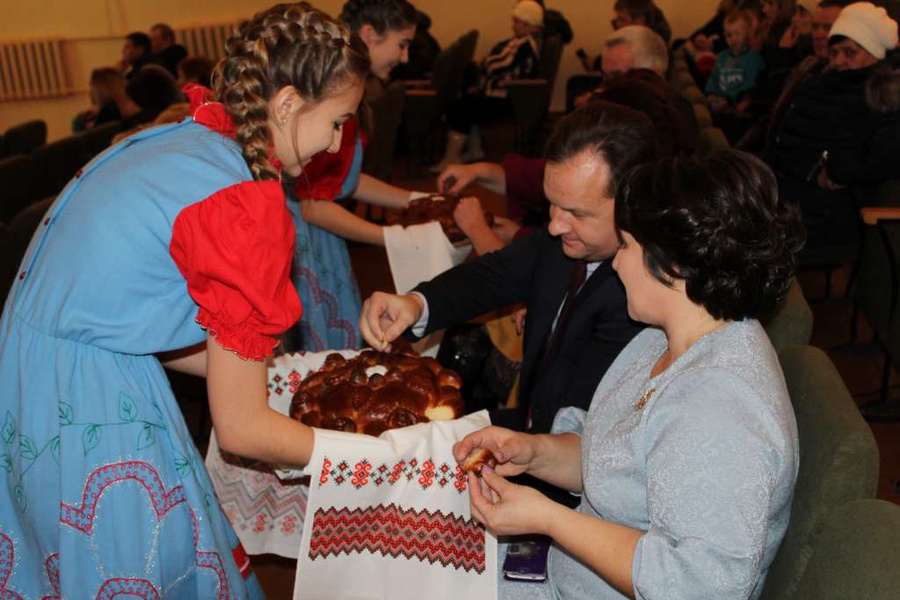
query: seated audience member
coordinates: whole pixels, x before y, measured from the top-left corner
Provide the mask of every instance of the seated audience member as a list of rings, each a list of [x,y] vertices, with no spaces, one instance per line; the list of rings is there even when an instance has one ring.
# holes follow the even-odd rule
[[[619,29],[605,41],[604,62],[604,84],[592,92],[583,95],[576,99],[575,106],[583,106],[593,94],[604,100],[626,105],[646,113],[654,123],[659,133],[660,150],[664,154],[691,154],[699,145],[699,133],[692,105],[673,91],[665,80],[669,58],[667,50],[662,38],[645,26],[633,25]]]
[[[121,56],[121,69],[126,79],[130,79],[136,75],[144,65],[150,64],[154,62],[152,55],[150,36],[142,32],[132,32],[126,36],[122,49]]]
[[[778,175],[782,199],[799,204],[811,246],[857,244],[859,237],[859,215],[850,186],[872,184],[895,177],[896,165],[900,163],[900,94],[897,75],[885,59],[886,53],[897,46],[897,25],[883,9],[866,2],[858,2],[843,8],[831,29],[828,41],[830,55],[829,66],[797,86],[783,114],[775,125],[767,157]]]
[[[753,92],[750,111],[753,115],[754,121],[750,127],[733,145],[738,148],[760,154],[768,143],[774,142],[772,132],[776,130],[797,89],[811,79],[819,75],[829,64],[828,34],[843,7],[848,4],[848,0],[823,0],[816,5],[811,17],[810,36],[812,55],[805,57],[787,76],[782,84],[767,81],[762,84],[762,88]]]
[[[714,68],[707,81],[705,89],[711,110],[715,113],[729,107],[740,109],[745,108],[747,102],[743,95],[755,86],[764,68],[763,60],[760,54],[750,48],[750,39],[752,23],[750,16],[746,11],[737,11],[729,14],[725,20],[725,35],[728,48],[719,54]]]
[[[797,215],[779,204],[774,176],[757,158],[734,151],[724,151],[703,159],[665,158],[633,170],[616,193],[615,219],[620,245],[612,264],[625,286],[629,316],[651,325],[630,342],[603,376],[578,432],[534,436],[492,426],[468,435],[453,448],[458,461],[479,449],[491,450],[498,464],[469,479],[472,515],[496,535],[543,534],[553,539],[543,593],[534,585],[500,580],[499,598],[758,598],[788,524],[799,456],[796,422],[778,359],[757,317],[773,307],[789,288],[802,235]],[[575,511],[505,478],[526,473],[579,495],[580,503]]]
[[[617,0],[614,6],[615,16],[612,23],[615,30],[632,25],[642,25],[649,28],[659,35],[668,46],[671,40],[671,29],[662,10],[651,0]]]
[[[162,113],[179,99],[179,93],[174,79],[168,71],[158,64],[150,64],[145,66],[133,77],[126,83],[126,92],[140,108],[139,112],[124,120],[121,133],[116,136],[113,141],[117,142],[154,122]]]
[[[176,87],[180,92],[187,84],[194,84],[206,87],[210,87],[212,73],[215,66],[212,60],[205,57],[199,56],[187,56],[178,63],[176,71],[177,71]]]
[[[151,28],[150,33],[151,48],[154,59],[171,73],[174,77],[178,76],[177,68],[179,63],[188,55],[187,51],[185,47],[176,43],[174,30],[168,25],[163,23],[158,23]]]
[[[417,10],[417,18],[415,35],[408,48],[408,61],[397,65],[391,72],[390,77],[394,80],[412,80],[428,78],[432,72],[435,61],[441,52],[441,47],[430,31],[432,20],[428,15],[420,10]]]
[[[142,109],[126,94],[125,81],[123,75],[118,69],[111,67],[92,70],[90,81],[90,96],[92,104],[92,108],[79,114],[73,121],[73,133],[92,129],[97,126],[112,121],[127,121],[139,113]]]
[[[654,4],[653,0],[617,0],[614,6],[614,17],[611,23],[613,30],[617,31],[625,27],[636,25],[647,27],[659,35],[667,47],[671,40],[671,29],[661,9]],[[579,54],[578,58],[586,71],[605,71],[603,66],[604,54],[591,58],[585,54]]]
[[[767,76],[780,76],[782,81],[785,74],[791,70],[804,56],[808,55],[811,50],[808,43],[796,44],[798,37],[791,34],[796,13],[796,0],[763,0],[761,4],[762,16],[758,30],[758,40],[761,45],[760,50],[767,69]]]
[[[541,46],[544,11],[540,4],[532,0],[521,0],[514,5],[512,13],[513,37],[497,44],[481,62],[478,85],[449,106],[447,117],[449,128],[447,142],[443,159],[431,169],[438,174],[448,165],[463,162],[462,155],[473,126],[495,120],[511,112],[511,107],[506,86],[509,81],[535,76]],[[470,148],[470,154],[476,157],[484,151]]]
[[[401,296],[376,292],[364,304],[359,326],[365,340],[375,348],[385,348],[408,329],[415,338],[491,311],[525,302],[528,308],[517,410],[496,412],[491,418],[521,431],[548,432],[558,409],[567,406],[588,407],[593,391],[607,367],[639,329],[626,315],[623,291],[609,264],[618,243],[612,225],[613,198],[620,180],[630,168],[652,159],[655,152],[652,125],[647,117],[631,109],[608,103],[596,103],[570,114],[557,125],[547,146],[543,188],[550,200],[550,221],[546,228],[519,239],[504,248],[466,262],[416,287],[413,293]],[[566,297],[570,298],[561,318],[557,318]]]

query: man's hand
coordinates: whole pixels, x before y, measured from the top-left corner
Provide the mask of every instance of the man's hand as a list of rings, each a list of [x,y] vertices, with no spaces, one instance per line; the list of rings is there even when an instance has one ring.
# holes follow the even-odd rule
[[[416,323],[424,312],[424,304],[418,296],[411,294],[401,296],[380,292],[376,292],[364,302],[360,318],[359,325],[363,337],[373,348],[383,351],[389,351],[391,347],[391,342],[401,335],[405,330]]]

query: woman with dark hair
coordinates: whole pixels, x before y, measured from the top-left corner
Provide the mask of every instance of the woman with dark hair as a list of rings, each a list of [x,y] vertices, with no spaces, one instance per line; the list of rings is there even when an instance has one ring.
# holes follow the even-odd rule
[[[418,14],[414,6],[406,0],[352,0],[344,4],[340,17],[367,47],[371,61],[360,113],[345,126],[341,146],[337,152],[318,154],[297,180],[285,178],[285,188],[297,234],[292,279],[305,306],[305,317],[281,337],[284,352],[358,348],[363,345],[355,321],[361,309],[359,290],[352,270],[345,239],[384,247],[384,227],[360,217],[335,201],[349,198],[378,206],[404,208],[410,200],[410,191],[390,185],[362,172],[364,149],[369,136],[382,134],[377,131],[368,131],[368,105],[385,92],[384,85],[394,67],[407,62],[409,46],[415,34]]]
[[[772,309],[788,289],[802,237],[798,217],[778,202],[774,176],[760,160],[733,150],[698,159],[665,158],[633,170],[616,196],[615,217],[621,244],[613,264],[626,289],[629,316],[652,326],[636,336],[610,367],[597,389],[580,433],[533,436],[493,427],[466,436],[454,450],[460,460],[479,447],[492,451],[498,462],[496,470],[486,469],[481,480],[470,477],[472,514],[496,535],[545,534],[554,540],[548,567],[548,596],[566,598],[677,597],[757,598],[787,526],[798,465],[797,427],[777,357],[757,317]],[[576,510],[556,504],[532,489],[512,484],[505,477],[526,473],[583,496]],[[521,585],[501,583],[501,597],[520,597]]]

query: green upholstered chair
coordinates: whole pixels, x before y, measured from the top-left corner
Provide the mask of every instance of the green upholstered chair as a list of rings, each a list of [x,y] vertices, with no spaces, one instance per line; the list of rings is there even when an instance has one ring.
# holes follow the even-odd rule
[[[808,346],[791,346],[782,350],[779,355],[798,424],[800,454],[799,473],[792,505],[791,519],[785,537],[768,574],[762,597],[768,600],[794,598],[807,567],[818,535],[831,520],[833,511],[838,507],[853,500],[873,498],[877,484],[879,463],[878,449],[871,431],[860,415],[853,400],[839,374],[830,360],[821,350]]]
[[[709,127],[700,131],[701,145],[700,152],[704,157],[720,150],[726,150],[730,148],[730,145],[722,130],[716,127]]]
[[[813,327],[813,313],[803,294],[802,290],[796,280],[793,280],[786,296],[774,312],[761,320],[773,346],[777,350],[793,345],[805,345],[809,343]]]
[[[693,101],[692,106],[698,127],[700,131],[713,126],[712,114],[704,103],[694,102]]]
[[[693,85],[682,89],[678,92],[684,99],[693,104],[700,104],[705,106],[707,102],[705,94],[695,85]]]
[[[845,599],[892,600],[900,597],[900,569],[897,564],[900,553],[900,506],[886,501],[869,499],[850,502],[833,510],[823,530],[816,540],[807,568],[797,587],[796,600],[841,600]]]

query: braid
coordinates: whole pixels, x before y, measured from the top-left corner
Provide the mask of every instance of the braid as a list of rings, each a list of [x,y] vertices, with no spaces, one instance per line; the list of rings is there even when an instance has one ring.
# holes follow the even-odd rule
[[[269,101],[277,91],[287,86],[294,87],[305,102],[318,102],[353,77],[363,78],[369,67],[368,57],[350,37],[349,28],[304,2],[295,4],[280,4],[260,13],[242,24],[226,44],[226,57],[218,66],[214,75],[215,94],[235,123],[239,145],[255,180],[276,179],[280,176],[271,161],[271,134],[269,128]]]

